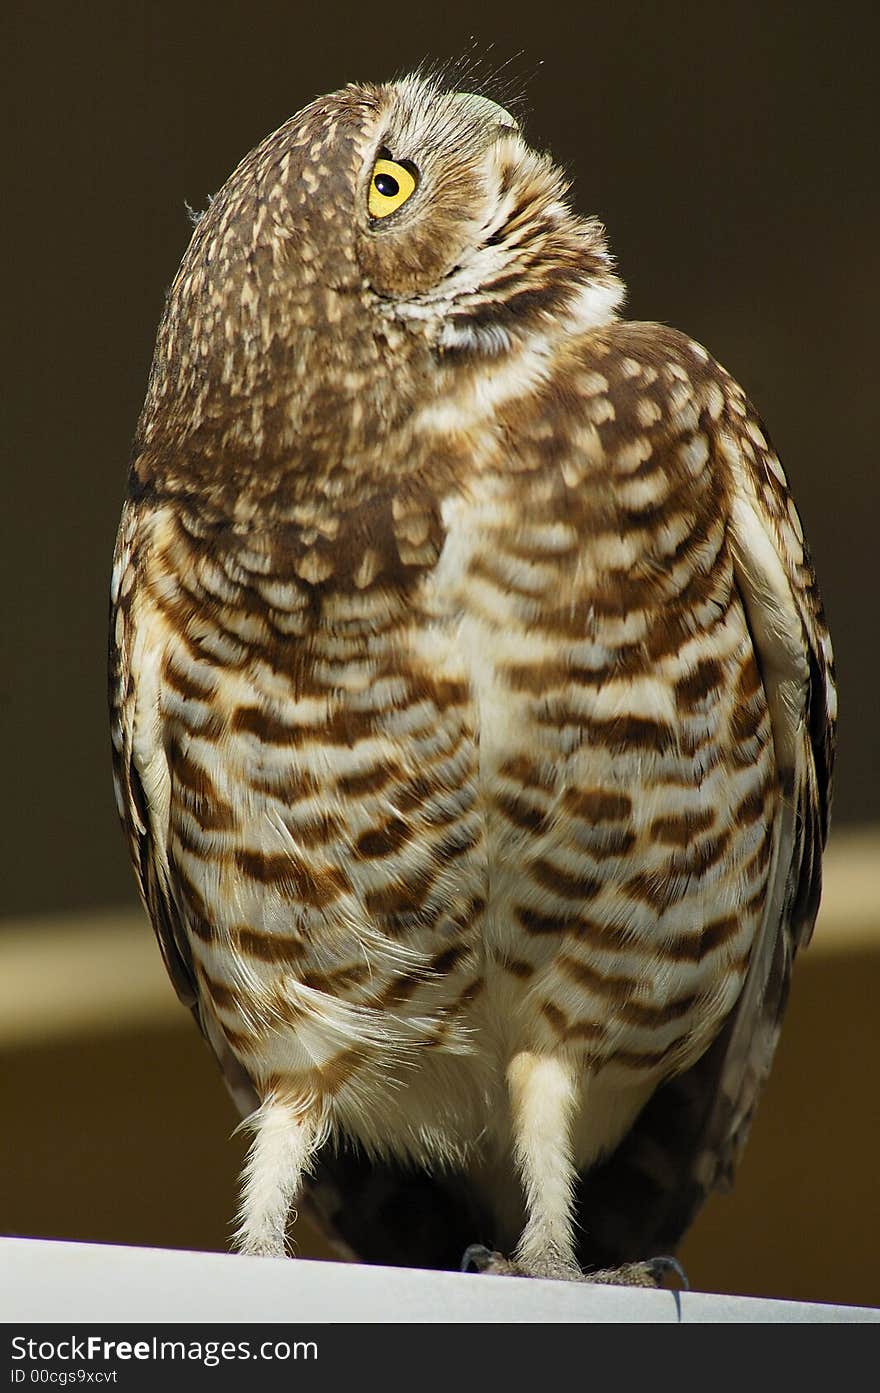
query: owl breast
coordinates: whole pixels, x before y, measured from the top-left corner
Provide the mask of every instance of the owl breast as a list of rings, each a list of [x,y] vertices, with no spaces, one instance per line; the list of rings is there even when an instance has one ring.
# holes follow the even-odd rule
[[[773,847],[772,830],[779,792],[765,697],[721,522],[691,548],[703,519],[680,513],[673,484],[657,494],[651,536],[621,528],[621,511],[606,497],[585,537],[563,479],[551,471],[528,480],[490,480],[465,504],[455,501],[446,510],[450,541],[432,581],[436,596],[454,596],[458,621],[447,629],[447,649],[435,648],[435,661],[463,664],[473,696],[488,889],[481,939],[492,1028],[502,1063],[521,1049],[569,1050],[581,1060],[588,1105],[582,1111],[579,1161],[587,1162],[616,1142],[659,1079],[687,1068],[704,1051],[738,998],[761,917]],[[603,1092],[603,1107],[589,1108],[589,1092]]]
[[[165,518],[148,588],[152,634],[161,657],[160,726],[170,772],[168,866],[188,932],[203,1015],[261,1086],[322,1083],[339,1126],[378,1151],[462,1158],[500,1117],[506,1065],[521,1049],[565,1051],[581,1061],[584,1092],[605,1102],[581,1110],[576,1158],[583,1164],[616,1142],[658,1081],[700,1056],[736,1001],[760,919],[771,856],[776,783],[769,718],[722,528],[655,488],[652,532],[621,524],[626,492],[604,478],[591,506],[576,508],[560,470],[523,475],[490,472],[444,504],[440,557],[409,588],[382,583],[323,587],[318,620],[309,585],[240,545],[220,563],[214,538],[208,575],[198,537],[178,519]]]

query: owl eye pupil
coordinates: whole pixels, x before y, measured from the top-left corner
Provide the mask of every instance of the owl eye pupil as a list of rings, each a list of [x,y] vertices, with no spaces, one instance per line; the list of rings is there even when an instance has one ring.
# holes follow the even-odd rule
[[[376,175],[374,181],[374,185],[378,192],[385,197],[391,198],[397,196],[400,190],[400,186],[397,180],[386,171]]]

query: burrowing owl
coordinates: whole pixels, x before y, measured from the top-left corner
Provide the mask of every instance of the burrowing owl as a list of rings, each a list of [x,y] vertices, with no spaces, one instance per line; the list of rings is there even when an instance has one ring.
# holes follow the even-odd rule
[[[137,438],[114,564],[111,695],[117,793],[143,898],[179,995],[193,1010],[253,1128],[236,1242],[245,1253],[282,1254],[292,1205],[312,1201],[353,1253],[428,1264],[453,1260],[466,1233],[511,1255],[486,1261],[495,1270],[580,1277],[584,1264],[615,1266],[672,1248],[706,1193],[734,1167],[774,1051],[794,950],[808,939],[819,901],[835,716],[831,652],[810,559],[782,469],[743,391],[697,344],[670,328],[620,319],[622,293],[600,224],[573,212],[561,171],[526,144],[515,120],[493,101],[413,77],[384,86],[353,86],[308,105],[244,159],[200,220],[168,298]],[[649,1281],[657,1269],[643,1264],[611,1275]]]

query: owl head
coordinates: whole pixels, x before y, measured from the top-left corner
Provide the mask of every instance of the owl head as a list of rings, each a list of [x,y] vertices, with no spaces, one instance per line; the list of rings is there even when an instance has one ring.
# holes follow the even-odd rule
[[[352,429],[361,444],[395,429],[433,376],[433,390],[442,391],[442,375],[471,363],[485,364],[561,332],[589,328],[613,317],[622,296],[598,221],[577,216],[567,201],[567,180],[550,158],[529,148],[515,118],[487,97],[444,89],[438,80],[412,77],[385,85],[351,86],[311,103],[245,157],[201,218],[171,290],[159,334],[151,385],[139,432],[139,452],[158,449],[162,439],[187,440],[191,459],[221,445],[226,457],[301,452],[318,457],[350,447]]]

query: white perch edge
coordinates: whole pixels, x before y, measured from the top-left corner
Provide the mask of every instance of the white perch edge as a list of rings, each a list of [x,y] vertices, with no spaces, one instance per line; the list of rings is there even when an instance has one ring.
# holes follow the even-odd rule
[[[880,1323],[880,1309],[707,1294],[667,1292],[313,1261],[238,1257],[232,1255],[0,1237],[0,1320],[9,1323],[120,1323],[299,1324],[336,1322],[375,1323]]]

